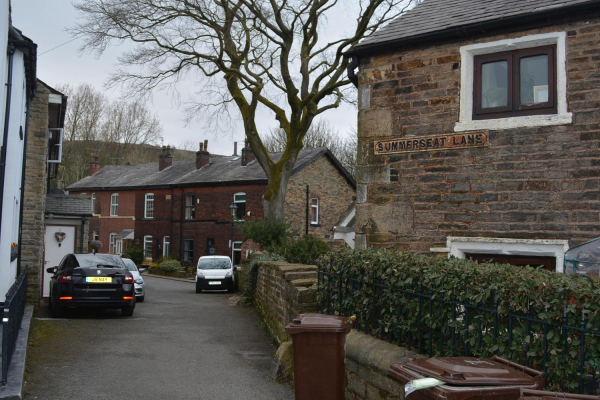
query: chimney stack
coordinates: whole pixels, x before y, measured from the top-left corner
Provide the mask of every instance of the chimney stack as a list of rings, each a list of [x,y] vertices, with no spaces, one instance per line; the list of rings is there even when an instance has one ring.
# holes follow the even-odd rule
[[[161,171],[171,166],[172,164],[172,158],[170,154],[170,146],[163,146],[162,148],[162,152],[159,157],[159,171]]]
[[[245,166],[254,160],[255,160],[254,152],[250,149],[248,141],[246,139],[244,148],[242,149],[242,153],[241,158],[242,166]]]
[[[88,175],[91,176],[100,171],[101,167],[99,162],[99,158],[98,154],[91,154],[91,160],[89,164]]]
[[[199,150],[196,154],[196,169],[199,169],[206,165],[208,165],[210,160],[210,154],[207,149],[208,144],[208,140],[205,140],[204,143],[200,142],[199,145]]]

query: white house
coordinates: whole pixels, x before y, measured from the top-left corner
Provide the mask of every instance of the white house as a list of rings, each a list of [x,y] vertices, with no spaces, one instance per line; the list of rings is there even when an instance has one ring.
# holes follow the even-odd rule
[[[11,25],[9,0],[2,0],[0,10],[0,38],[0,54],[4,55],[0,60],[0,77],[2,81],[0,99],[0,245],[0,303],[3,299],[19,273],[19,258],[20,232],[22,213],[25,155],[27,138],[29,106],[35,92],[36,78],[36,51],[38,46]]]

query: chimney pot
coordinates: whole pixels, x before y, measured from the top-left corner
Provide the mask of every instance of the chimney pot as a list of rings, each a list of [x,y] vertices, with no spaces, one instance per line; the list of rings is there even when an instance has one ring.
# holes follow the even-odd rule
[[[210,162],[210,154],[207,150],[207,140],[205,140],[204,143],[202,142],[199,143],[199,150],[196,154],[196,169],[199,169],[209,164]]]

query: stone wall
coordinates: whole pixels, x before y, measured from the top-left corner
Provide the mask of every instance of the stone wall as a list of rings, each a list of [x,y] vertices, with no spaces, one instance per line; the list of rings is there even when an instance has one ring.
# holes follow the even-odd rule
[[[403,347],[397,346],[353,330],[346,338],[346,356],[345,360],[346,370],[346,387],[345,400],[374,399],[399,400],[403,398],[403,385],[387,375],[391,364],[403,363],[408,361],[410,357],[419,358],[425,357]]]
[[[50,93],[47,87],[38,81],[37,92],[31,103],[26,159],[26,163],[22,229],[22,237],[21,264],[22,268],[28,267],[28,303],[36,305],[40,302],[41,269],[44,265],[44,215],[45,199],[47,188],[46,174],[47,164],[48,126],[48,97]]]
[[[284,331],[285,326],[294,318],[302,313],[316,312],[317,278],[317,267],[312,265],[290,264],[282,262],[266,261],[259,263],[257,282],[254,297],[254,302],[262,317],[272,337],[280,344],[288,339]]]
[[[348,208],[352,205],[356,192],[354,187],[339,170],[333,164],[327,156],[324,155],[290,178],[286,195],[285,208],[285,219],[292,223],[292,227],[301,235],[305,234],[306,224],[306,185],[309,185],[309,199],[315,198],[319,199],[319,223],[315,225],[309,224],[309,234],[319,237],[330,243],[333,242],[333,229]]]
[[[359,78],[359,113],[358,122],[359,152],[357,174],[357,246],[389,247],[425,253],[433,247],[444,247],[448,236],[487,237],[569,240],[572,246],[599,236],[600,206],[600,79],[599,69],[600,21],[596,18],[525,31],[426,47],[405,48],[401,51],[361,59]],[[374,155],[374,140],[452,133],[459,116],[462,59],[459,50],[464,45],[550,32],[566,32],[567,102],[574,119],[570,124],[540,127],[489,130],[489,147]]]

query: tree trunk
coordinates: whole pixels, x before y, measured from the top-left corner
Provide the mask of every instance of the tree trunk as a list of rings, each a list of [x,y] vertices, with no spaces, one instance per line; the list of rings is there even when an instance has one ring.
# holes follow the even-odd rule
[[[263,210],[265,219],[283,221],[285,217],[284,210],[284,206],[286,195],[288,181],[294,166],[296,157],[283,164],[274,164],[272,168],[271,168],[268,186],[263,196]]]

